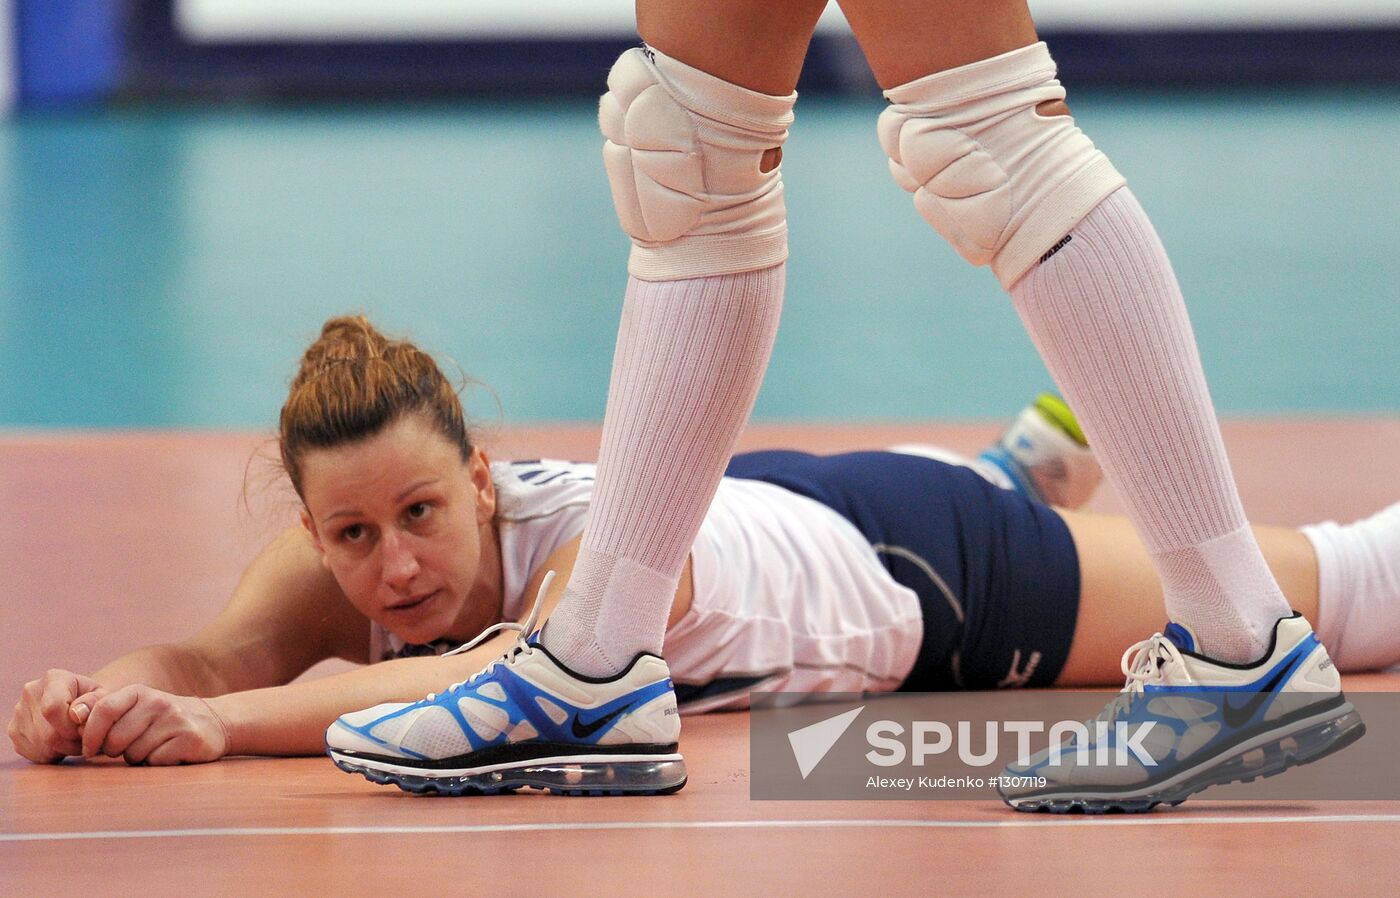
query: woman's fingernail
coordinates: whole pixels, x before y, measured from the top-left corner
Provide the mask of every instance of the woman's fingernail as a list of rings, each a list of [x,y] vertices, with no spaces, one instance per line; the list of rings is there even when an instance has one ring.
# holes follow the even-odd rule
[[[85,722],[91,712],[87,704],[77,703],[70,707],[70,716],[75,723],[81,724]]]

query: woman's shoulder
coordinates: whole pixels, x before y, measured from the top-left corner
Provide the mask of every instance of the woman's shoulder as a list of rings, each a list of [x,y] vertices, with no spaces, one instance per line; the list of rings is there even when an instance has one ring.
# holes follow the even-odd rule
[[[498,518],[503,522],[519,522],[550,516],[566,509],[586,506],[590,499],[596,478],[595,464],[549,459],[536,459],[493,463],[491,468],[498,495]]]

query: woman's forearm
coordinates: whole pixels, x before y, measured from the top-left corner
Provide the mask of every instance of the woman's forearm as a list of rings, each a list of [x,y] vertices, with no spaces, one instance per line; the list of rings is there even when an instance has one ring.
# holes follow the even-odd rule
[[[179,644],[164,644],[144,647],[129,653],[106,665],[91,676],[109,691],[131,684],[142,684],[171,694],[204,697],[216,695],[227,691],[217,674],[196,651]]]
[[[503,634],[467,653],[448,657],[416,657],[386,662],[311,681],[226,694],[208,701],[225,725],[229,740],[227,755],[312,755],[324,752],[324,731],[342,714],[387,702],[421,700],[428,692],[439,691],[469,677],[503,654],[515,640],[514,634]]]

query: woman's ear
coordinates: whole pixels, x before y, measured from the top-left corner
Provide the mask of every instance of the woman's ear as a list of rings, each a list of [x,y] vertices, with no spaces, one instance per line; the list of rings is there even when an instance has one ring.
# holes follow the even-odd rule
[[[478,524],[483,525],[490,523],[495,518],[496,504],[496,491],[490,468],[490,461],[484,450],[475,447],[469,462],[470,475],[476,495],[476,508]]]
[[[304,506],[299,511],[300,522],[309,535],[318,554],[323,567],[330,569],[324,548],[314,522]]]

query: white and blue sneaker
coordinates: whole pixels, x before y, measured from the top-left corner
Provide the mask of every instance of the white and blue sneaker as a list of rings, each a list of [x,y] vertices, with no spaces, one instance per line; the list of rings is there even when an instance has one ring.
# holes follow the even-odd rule
[[[1021,410],[998,441],[972,459],[938,446],[916,443],[906,443],[890,446],[888,451],[930,458],[944,463],[969,467],[998,487],[1017,492],[1034,502],[1076,509],[1086,504],[1093,496],[1103,478],[1102,470],[1069,406],[1055,394],[1043,393]]]
[[[1037,502],[1073,509],[1080,508],[1090,500],[1103,479],[1102,471],[1070,407],[1057,394],[1043,393],[1020,412],[998,442],[980,454],[976,462],[997,469],[1010,481],[1011,487]]]
[[[578,675],[552,656],[531,633],[540,602],[525,623],[497,623],[456,652],[466,651],[503,628],[520,630],[520,639],[499,659],[469,679],[417,702],[384,704],[342,716],[326,730],[327,754],[341,770],[415,793],[493,794],[531,787],[569,795],[670,794],[684,787],[688,773],[678,747],[680,720],[668,667],[662,657],[639,653],[624,671],[608,679]],[[539,590],[543,596],[552,573]]]
[[[1195,651],[1196,639],[1187,628],[1177,623],[1128,649],[1121,664],[1128,681],[1120,694],[1086,727],[1087,743],[1071,739],[1004,771],[1018,786],[997,788],[1005,802],[1019,811],[1145,812],[1160,803],[1176,805],[1209,786],[1275,775],[1293,766],[1310,763],[1346,747],[1364,735],[1365,727],[1355,708],[1345,699],[1337,670],[1305,619],[1296,614],[1276,622],[1271,649],[1254,665],[1233,665],[1211,659]]]

